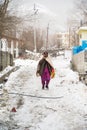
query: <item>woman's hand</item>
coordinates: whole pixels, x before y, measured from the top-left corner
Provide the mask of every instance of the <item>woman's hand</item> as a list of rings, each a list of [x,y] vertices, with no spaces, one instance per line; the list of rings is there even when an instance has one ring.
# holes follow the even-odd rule
[[[36,75],[37,77],[40,76],[38,72],[36,72]]]

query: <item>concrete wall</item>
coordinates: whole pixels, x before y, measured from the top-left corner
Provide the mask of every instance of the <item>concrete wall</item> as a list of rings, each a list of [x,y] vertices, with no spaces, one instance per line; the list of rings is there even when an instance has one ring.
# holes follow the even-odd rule
[[[85,73],[87,70],[87,51],[82,51],[74,55],[72,55],[72,60],[73,70],[75,70],[79,72],[80,73]]]

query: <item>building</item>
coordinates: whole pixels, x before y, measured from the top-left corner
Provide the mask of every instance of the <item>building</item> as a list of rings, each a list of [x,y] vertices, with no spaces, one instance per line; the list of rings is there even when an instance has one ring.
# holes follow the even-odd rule
[[[78,31],[77,32],[79,36],[79,45],[82,45],[83,43],[87,43],[87,26],[83,27],[80,27]]]
[[[1,71],[7,67],[7,66],[11,65],[11,67],[14,63],[13,62],[14,58],[20,57],[19,56],[19,47],[18,49],[19,44],[22,44],[22,41],[16,38],[11,37],[4,35],[0,40],[0,71]]]

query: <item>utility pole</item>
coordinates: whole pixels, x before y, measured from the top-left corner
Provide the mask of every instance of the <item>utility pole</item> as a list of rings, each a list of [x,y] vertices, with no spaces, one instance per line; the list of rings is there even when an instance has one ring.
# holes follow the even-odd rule
[[[36,10],[36,5],[34,3],[34,52],[37,52],[37,48],[36,41],[36,17],[38,10],[37,8]]]
[[[71,30],[69,26],[69,49],[71,45]]]
[[[49,33],[49,22],[47,28],[47,33],[46,44],[46,50],[47,50],[49,38],[48,39]]]

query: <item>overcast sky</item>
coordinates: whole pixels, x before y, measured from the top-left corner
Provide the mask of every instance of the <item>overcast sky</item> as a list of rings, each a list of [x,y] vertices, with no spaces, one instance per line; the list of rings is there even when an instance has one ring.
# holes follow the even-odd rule
[[[39,3],[45,6],[51,10],[52,11],[56,13],[59,13],[59,11],[66,11],[71,8],[72,8],[73,4],[73,0],[30,0],[29,1],[30,4],[35,3]],[[28,1],[28,0],[24,0],[24,1]]]
[[[60,27],[63,31],[63,28],[65,28],[67,18],[71,9],[72,9],[74,4],[73,5],[74,1],[73,3],[74,0],[18,0],[20,1],[16,0],[15,0],[16,2],[14,3],[18,4],[16,3],[18,2],[22,4],[22,8],[29,9],[33,8],[31,9],[33,9],[34,4],[36,4],[36,8],[39,8],[41,6],[43,8],[45,8],[43,9],[50,12],[50,13],[55,15],[55,19],[57,19],[57,23],[55,23],[59,25],[57,26],[61,26]],[[39,14],[41,11],[41,9],[39,9]]]

